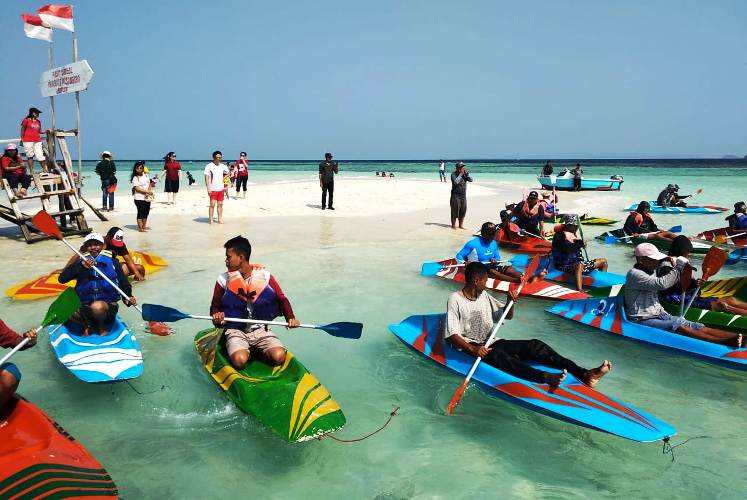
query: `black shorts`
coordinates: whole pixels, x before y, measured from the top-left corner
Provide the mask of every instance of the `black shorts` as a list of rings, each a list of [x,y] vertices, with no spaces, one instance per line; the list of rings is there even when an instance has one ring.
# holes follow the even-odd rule
[[[450,198],[451,218],[454,219],[462,219],[465,217],[467,208],[467,201],[466,196],[456,195],[452,194]]]
[[[168,193],[178,193],[179,191],[179,179],[173,180],[168,179],[168,176],[165,180],[165,192]]]
[[[143,200],[133,200],[137,208],[137,214],[136,219],[147,219],[150,210],[151,202]]]
[[[573,274],[575,271],[575,267],[577,263],[573,263],[575,264],[570,264],[557,267],[557,269],[565,273]],[[587,261],[582,261],[583,271],[581,272],[586,273],[591,272],[594,268],[594,260],[589,260]]]

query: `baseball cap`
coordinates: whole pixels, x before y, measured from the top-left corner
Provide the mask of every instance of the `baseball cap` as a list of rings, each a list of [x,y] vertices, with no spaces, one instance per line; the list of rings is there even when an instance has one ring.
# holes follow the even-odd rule
[[[667,255],[659,251],[657,247],[650,243],[642,243],[637,245],[635,249],[635,257],[645,257],[650,258],[656,260],[661,260],[668,257]]]
[[[32,106],[29,110],[29,114],[30,114],[34,112],[40,114],[43,112],[37,108],[33,107]]]
[[[118,227],[112,227],[107,233],[106,237],[110,240],[112,246],[120,248],[125,246],[124,239],[124,234],[122,229]]]
[[[101,243],[102,244],[104,244],[104,240],[103,236],[99,233],[95,232],[90,232],[84,239],[84,244],[86,244],[91,241],[97,241]]]
[[[17,150],[17,148],[16,144],[12,143],[9,143],[5,148],[5,150]]]
[[[107,156],[111,157],[113,156],[111,152],[107,150],[106,150],[102,152],[100,156],[102,157]]]
[[[528,198],[535,198],[535,199],[539,198],[537,191],[530,191],[528,195]]]

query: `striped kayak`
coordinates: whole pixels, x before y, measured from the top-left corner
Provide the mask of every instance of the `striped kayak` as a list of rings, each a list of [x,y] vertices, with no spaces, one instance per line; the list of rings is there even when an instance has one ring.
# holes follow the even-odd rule
[[[118,489],[107,471],[82,445],[42,410],[19,396],[15,396],[0,411],[0,498],[7,499],[56,498],[118,498]]]
[[[511,375],[485,363],[480,363],[472,378],[488,394],[551,417],[639,442],[650,442],[660,440],[677,434],[674,427],[640,410],[591,388],[569,374],[558,389],[551,390],[547,384],[530,382]],[[476,359],[468,354],[454,350],[443,341],[446,314],[412,315],[396,325],[389,325],[389,329],[403,342],[428,358],[464,377]],[[554,373],[559,370],[534,364],[534,367]]]
[[[203,365],[214,380],[241,410],[252,415],[282,438],[290,442],[300,442],[320,437],[340,429],[346,424],[346,419],[340,407],[327,390],[304,366],[300,361],[288,351],[284,365],[273,367],[260,361],[251,361],[241,370],[237,370],[230,364],[223,340],[222,329],[213,328],[200,331],[193,342]]]
[[[588,298],[588,294],[542,280],[531,283],[526,283],[522,289],[520,295],[543,299],[554,300],[564,300]],[[436,276],[446,279],[453,280],[459,283],[465,283],[464,267],[449,267],[439,271]],[[487,284],[487,288],[493,290],[506,293],[517,288],[519,284],[488,278]],[[456,259],[446,259],[438,263],[447,266],[457,264]]]
[[[604,271],[595,270],[583,274],[582,281],[583,286],[595,288],[600,287],[609,287],[625,283],[625,276]],[[561,271],[555,268],[549,257],[542,257],[537,270],[547,269],[548,273],[544,279],[566,283],[575,283],[575,276]],[[524,271],[529,262],[529,258],[525,255],[521,255],[511,259],[512,265],[523,271]]]
[[[74,287],[77,281],[73,280],[65,284],[60,284],[58,280],[59,275],[59,271],[53,271],[53,272],[15,285],[5,290],[6,296],[16,300],[34,300],[53,297],[57,296],[68,287]],[[145,269],[146,277],[165,268],[169,264],[160,257],[154,254],[137,251],[130,251],[133,261],[137,264],[143,265]]]
[[[726,227],[704,231],[694,236],[693,238],[720,243],[725,243],[739,247],[747,247],[747,229],[731,229]],[[732,236],[737,235],[736,237],[727,239],[727,236]]]
[[[79,327],[69,322],[59,325],[49,325],[49,338],[55,354],[59,361],[79,379],[85,382],[93,383],[122,381],[139,377],[143,372],[143,357],[134,335],[123,321],[117,316],[113,329],[105,336],[98,335],[80,336],[81,331]]]
[[[653,213],[682,214],[711,214],[724,212],[730,209],[723,207],[706,205],[702,206],[674,207],[663,207],[656,204],[655,201],[649,201],[651,207],[650,212]],[[638,204],[636,203],[622,209],[626,211],[633,211],[637,209]]]
[[[588,214],[584,214],[580,216],[580,220],[583,225],[611,225],[616,223],[619,221],[606,218],[598,217]],[[544,219],[544,222],[553,224],[556,223],[562,223],[563,213],[554,217],[551,216]]]
[[[551,252],[551,242],[547,240],[509,232],[501,227],[496,233],[495,239],[500,247],[506,248],[516,252],[525,253],[533,253],[545,254]]]
[[[545,310],[551,313],[595,328],[602,331],[616,334],[621,336],[698,356],[705,360],[738,369],[747,369],[747,348],[737,349],[642,325],[628,321],[624,309],[624,299],[622,294],[616,297],[596,298],[561,302]]]
[[[671,241],[659,240],[652,240],[640,238],[630,238],[620,241],[619,239],[616,243],[628,244],[634,246],[644,242],[652,243],[658,248],[663,251],[668,251],[671,244]],[[693,247],[692,254],[706,254],[712,245],[707,243],[697,241],[690,239]],[[606,237],[610,235],[616,238],[619,238],[627,236],[622,228],[604,232],[595,238],[596,240],[604,241]]]

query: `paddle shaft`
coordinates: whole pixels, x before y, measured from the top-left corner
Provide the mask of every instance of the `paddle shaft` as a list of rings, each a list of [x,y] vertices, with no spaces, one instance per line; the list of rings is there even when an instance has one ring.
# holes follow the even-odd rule
[[[617,238],[618,241],[624,240],[636,237],[648,236],[649,235],[658,233],[661,231],[653,231],[651,232],[639,234],[637,236],[633,235],[626,236]]]
[[[579,231],[581,236],[582,242],[583,240],[585,244],[585,240],[583,232],[583,228],[581,220],[581,218],[579,215]],[[588,251],[587,250],[585,245],[584,243],[583,249],[585,257],[586,255],[586,260],[589,261]]]
[[[30,342],[30,339],[26,336],[22,341],[1,359],[0,360],[0,365],[6,362],[17,352],[23,348],[26,344]],[[37,333],[44,327],[41,325],[35,328]],[[60,324],[55,330],[60,327]]]
[[[252,319],[236,318],[224,318],[224,322],[233,322],[253,324],[273,325],[282,326],[288,326],[287,322],[277,321],[272,321]],[[189,318],[196,319],[213,320],[212,316],[200,315],[187,315]],[[299,327],[304,328],[319,329],[321,325],[307,324],[299,324]]]

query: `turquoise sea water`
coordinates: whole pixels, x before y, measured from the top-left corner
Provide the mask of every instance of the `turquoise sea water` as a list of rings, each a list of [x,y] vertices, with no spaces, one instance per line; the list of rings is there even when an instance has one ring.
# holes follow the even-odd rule
[[[362,443],[342,444],[327,439],[296,445],[285,444],[251,418],[237,410],[201,368],[192,345],[194,334],[207,325],[190,319],[176,323],[176,335],[164,338],[147,335],[133,310],[124,311],[124,318],[136,330],[145,358],[145,374],[132,383],[144,396],[124,384],[92,386],[78,382],[60,367],[46,343],[13,358],[25,373],[20,393],[43,408],[91,450],[116,480],[123,498],[493,498],[743,498],[747,487],[747,440],[743,432],[747,411],[746,374],[588,329],[543,312],[550,303],[526,298],[517,305],[516,317],[501,330],[504,338],[541,338],[581,364],[592,366],[609,357],[615,367],[599,388],[674,424],[680,434],[672,442],[691,441],[675,450],[676,461],[661,453],[661,443],[639,444],[555,420],[491,398],[471,387],[454,417],[443,417],[445,406],[462,379],[420,357],[397,340],[386,327],[409,315],[443,311],[448,294],[459,288],[453,283],[419,276],[420,263],[450,257],[468,236],[443,227],[447,209],[396,215],[397,231],[390,216],[337,220],[320,216],[229,221],[207,238],[205,228],[184,220],[184,231],[172,238],[127,232],[128,246],[158,253],[171,265],[134,289],[141,302],[161,303],[203,315],[208,307],[215,276],[223,270],[222,241],[240,232],[251,238],[255,260],[266,264],[278,278],[301,321],[324,323],[341,320],[364,322],[364,337],[358,341],[340,340],[312,330],[280,331],[283,340],[332,393],[349,420],[339,437],[360,437],[381,425],[395,406],[402,407],[387,429]],[[655,196],[664,184],[676,181],[686,193],[703,186],[702,203],[729,205],[745,197],[744,162],[722,162],[717,166],[661,162],[649,167],[627,161],[613,165],[586,163],[588,176],[625,175],[622,193],[585,193],[574,203],[561,195],[561,203],[602,216],[624,217],[621,206]],[[469,164],[476,181],[499,185],[508,182],[529,189],[541,162],[523,165]],[[6,269],[0,277],[2,289],[60,264],[67,258],[66,248],[50,240],[30,247],[14,242],[10,248],[38,258],[37,271],[21,277]],[[342,164],[344,176],[373,176],[376,169],[396,172],[396,176],[427,179],[438,175],[434,163]],[[260,183],[315,176],[315,164],[268,164],[252,170],[250,181]],[[20,331],[51,302],[19,303],[1,299],[2,317]],[[655,217],[661,228],[682,223],[688,233],[723,224],[721,215]],[[609,258],[611,271],[624,273],[632,261],[629,249],[590,242],[589,254]],[[505,200],[471,199],[466,224],[473,229],[496,213]],[[742,276],[747,266],[725,268],[718,277]],[[175,221],[154,216],[155,228]],[[585,227],[587,239],[605,229]]]

